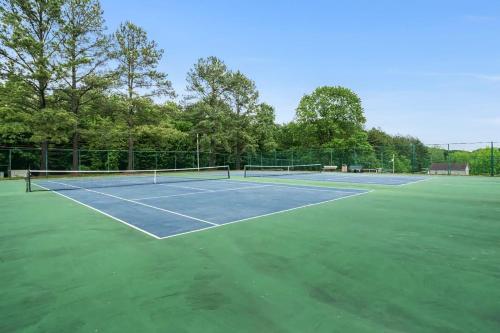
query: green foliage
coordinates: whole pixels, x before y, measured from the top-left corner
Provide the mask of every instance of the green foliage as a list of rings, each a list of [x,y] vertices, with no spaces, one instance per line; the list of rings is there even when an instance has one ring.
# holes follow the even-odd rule
[[[73,131],[73,170],[78,168],[78,149],[81,132],[79,125],[83,120],[80,114],[80,109],[91,101],[97,91],[104,89],[110,83],[108,78],[101,72],[108,59],[107,48],[109,44],[109,39],[104,33],[104,21],[100,4],[98,0],[66,0],[62,6],[61,19],[61,26],[59,33],[58,55],[61,63],[58,75],[59,94],[69,110],[74,114],[76,121]]]
[[[363,126],[366,120],[363,111],[360,98],[348,88],[323,86],[318,88],[310,95],[306,95],[302,98],[296,111],[296,119],[303,129],[303,141],[310,146],[323,147],[346,147],[350,145],[358,143],[357,139],[361,139],[360,134],[363,130]]]
[[[206,58],[200,58],[187,75],[187,90],[189,94],[187,97],[188,100],[202,100],[214,107],[219,103],[228,99],[227,94],[230,78],[230,74],[227,67],[223,61],[213,56]]]
[[[128,142],[128,169],[133,169],[133,147],[139,133],[144,136],[146,131],[153,131],[157,133],[164,128],[160,126],[155,129],[153,124],[148,124],[150,98],[154,97],[167,96],[174,97],[174,93],[171,82],[167,79],[167,75],[157,70],[158,66],[163,54],[163,50],[159,48],[156,42],[148,39],[147,33],[140,27],[128,21],[121,24],[114,35],[115,42],[109,56],[118,63],[115,75],[118,87],[122,89],[122,96],[124,96],[123,119],[127,126]]]
[[[126,21],[120,25],[114,36],[114,42],[113,47],[110,53],[110,57],[118,63],[115,73],[117,79],[118,87],[124,88],[124,94],[130,99],[137,97],[175,96],[171,83],[167,78],[167,74],[161,72],[157,69],[164,52],[154,40],[149,40],[145,30],[129,21]]]
[[[68,134],[76,124],[76,120],[73,114],[61,109],[44,108],[39,112],[35,113],[30,121],[33,129],[32,137],[31,138],[33,142],[41,143],[42,142],[51,142],[59,144],[68,142]]]
[[[1,69],[4,74],[16,75],[24,80],[38,98],[37,103],[30,107],[40,109],[46,107],[46,92],[55,75],[57,67],[54,57],[58,44],[57,31],[60,21],[60,13],[62,0],[0,0],[0,58],[4,64]]]
[[[372,128],[367,132],[368,136],[368,141],[372,146],[378,159],[379,158],[383,169],[392,171],[393,166],[391,160],[394,155],[394,168],[396,172],[412,172],[421,171],[427,168],[432,157],[432,151],[416,138],[409,136],[402,136],[398,135],[394,136],[389,135],[379,128]]]
[[[271,149],[275,147],[274,136],[274,110],[268,105],[258,103],[258,92],[254,82],[239,71],[234,72],[228,69],[222,60],[215,57],[208,57],[197,62],[189,72],[187,78],[189,94],[186,99],[189,104],[186,110],[189,120],[194,125],[190,128],[194,136],[199,135],[202,148],[212,152],[230,152],[234,157],[235,168],[240,168],[243,154],[254,152],[257,148],[264,149]],[[210,163],[215,163],[214,159]]]
[[[266,152],[272,151],[278,148],[277,137],[278,128],[275,123],[275,112],[274,108],[270,104],[262,103],[257,106],[255,112],[255,117],[252,118],[251,123],[254,139],[255,137],[255,151]]]
[[[465,163],[469,165],[469,171],[470,175],[490,175],[492,165],[491,156],[493,151],[493,174],[500,174],[500,150],[494,147],[492,152],[491,146],[485,144],[484,148],[479,148],[472,150],[467,150],[451,149],[448,151],[447,147],[435,147],[429,148],[430,154],[430,161],[433,163]]]
[[[35,111],[42,112],[47,106],[47,91],[53,83],[58,69],[57,57],[55,55],[58,43],[58,31],[61,21],[60,15],[62,0],[0,0],[0,60],[2,76],[16,76],[25,82],[25,86],[31,88],[33,98],[27,99],[26,104]],[[47,128],[37,120],[45,115],[33,114],[31,115],[39,117],[30,121],[31,126],[41,125],[41,128],[32,128],[33,138],[36,143],[40,137],[54,137],[57,141],[61,138],[60,133],[42,133]],[[41,166],[47,166],[46,160],[48,145],[48,141],[41,141]],[[47,113],[52,114],[53,110]]]
[[[32,129],[30,125],[30,120],[32,116],[33,110],[26,106],[26,101],[33,98],[32,94],[32,90],[28,87],[26,82],[11,74],[5,83],[0,83],[0,141],[9,144],[28,144]]]

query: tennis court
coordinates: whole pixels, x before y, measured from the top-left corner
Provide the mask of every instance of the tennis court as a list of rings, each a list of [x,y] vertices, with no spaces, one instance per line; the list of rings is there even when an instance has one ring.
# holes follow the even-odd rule
[[[306,164],[308,165],[284,166],[271,166],[249,165],[245,166],[244,173],[238,173],[246,178],[258,177],[269,178],[280,177],[278,178],[315,181],[334,182],[360,184],[382,185],[401,186],[431,179],[427,176],[400,175],[373,173],[352,173],[330,172],[323,172],[321,164]]]
[[[323,187],[235,181],[230,179],[228,167],[209,168],[157,171],[153,170],[117,172],[63,172],[54,171],[38,176],[39,172],[32,172],[30,183],[31,191],[50,190],[66,198],[100,212],[120,222],[156,238],[165,238],[207,229],[300,208],[367,193],[367,190],[330,188]]]
[[[499,180],[482,177],[437,177],[407,186],[358,185],[326,182],[320,187],[317,181],[291,179],[285,184],[277,178],[250,178],[228,177],[223,169],[206,173],[184,172],[166,175],[152,171],[95,173],[54,172],[46,176],[34,173],[31,179],[32,193],[25,193],[23,180],[0,181],[1,283],[4,287],[0,331],[95,332],[161,331],[212,332],[234,331],[251,332],[331,332],[332,327],[344,332],[498,332],[499,266]],[[229,222],[249,221],[221,228]],[[183,236],[157,240],[183,233],[190,233]]]

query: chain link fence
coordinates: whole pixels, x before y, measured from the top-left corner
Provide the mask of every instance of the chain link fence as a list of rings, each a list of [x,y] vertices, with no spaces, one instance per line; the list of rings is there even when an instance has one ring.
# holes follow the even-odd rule
[[[460,143],[436,144],[428,145],[429,149],[430,164],[435,164],[439,163],[448,166],[448,174],[451,174],[454,165],[458,164],[467,165],[469,168],[469,175],[500,175],[500,142],[478,142],[474,143]]]
[[[458,164],[467,165],[470,175],[500,175],[500,142],[477,142],[471,143],[431,144],[427,145],[374,146],[339,149],[334,148],[312,149],[294,149],[242,154],[238,157],[227,153],[222,153],[187,151],[169,151],[137,150],[133,152],[133,165],[135,170],[185,168],[193,168],[199,166],[229,165],[234,170],[239,163],[241,168],[246,164],[283,166],[319,163],[326,166],[337,166],[340,171],[342,165],[356,165],[368,170],[375,170],[379,172],[412,173],[428,173],[430,168],[437,165],[445,168],[445,174],[451,174],[452,169]],[[0,152],[0,176],[9,176],[12,170],[41,169],[56,170],[72,170],[73,154],[72,149],[60,148],[50,148],[47,153],[47,166],[40,166],[41,150],[37,148],[15,147],[1,147]],[[128,150],[109,150],[79,149],[77,158],[79,170],[125,170],[128,166]]]

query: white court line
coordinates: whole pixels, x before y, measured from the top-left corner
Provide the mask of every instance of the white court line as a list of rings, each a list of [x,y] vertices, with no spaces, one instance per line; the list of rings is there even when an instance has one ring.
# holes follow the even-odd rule
[[[400,184],[394,184],[378,182],[376,180],[364,181],[356,181],[361,178],[347,178],[347,177],[343,179],[337,178],[338,179],[332,178],[324,179],[327,181],[339,183],[346,183],[364,185],[387,185],[391,186],[398,185]]]
[[[129,199],[124,198],[106,193],[93,190],[76,186],[68,184],[52,181],[47,181],[49,182],[66,186],[68,186],[79,189],[82,189],[86,191],[95,193],[107,196],[128,202],[129,202],[140,205],[150,208],[162,211],[194,220],[206,223],[212,225],[218,225],[215,223],[211,222],[201,219],[173,211],[150,205],[140,202]]]
[[[349,198],[351,197],[363,195],[375,191],[373,190],[369,190],[361,193],[357,193],[341,197],[314,203],[291,208],[260,215],[242,219],[229,222],[212,226],[202,229],[193,230],[159,238],[164,239],[171,238],[192,233],[203,231],[220,227],[224,227],[224,226],[241,222],[260,218],[282,213],[296,210],[308,207],[314,206],[331,202]]]
[[[331,178],[311,177],[305,178],[307,177],[286,178],[288,177],[280,178],[282,179],[310,181],[328,181],[330,182],[355,184],[364,185],[370,185],[393,186],[403,186],[423,181],[429,180],[430,177],[424,179],[420,179],[415,181],[411,181],[403,184],[393,184],[380,182],[376,182],[376,180],[372,180],[368,182],[362,181],[364,182],[357,181],[355,180],[362,179],[367,179],[371,177],[380,177],[381,180],[384,177],[389,180],[393,179],[398,181],[410,177],[416,177],[408,175],[408,176],[403,175],[395,176],[383,174],[373,174],[369,175],[368,174],[364,175],[359,175],[355,176],[349,175],[337,175],[333,176],[339,178]],[[313,185],[304,185],[308,186],[315,187]],[[266,178],[269,179],[269,177]]]
[[[158,185],[170,187],[180,188],[191,189],[203,191],[207,191],[207,189],[194,187],[184,186],[176,185],[165,183],[156,183],[156,185]]]
[[[216,190],[208,190],[208,189],[202,192],[193,192],[177,194],[161,196],[147,197],[129,199],[131,200],[135,200],[135,201],[152,199],[173,197],[186,196],[200,194],[204,194],[218,192],[222,192],[239,190],[250,189],[266,187],[272,186],[274,185],[263,185],[259,186],[251,186],[232,188],[228,189]]]
[[[410,182],[403,184],[395,185],[398,186],[404,186],[420,182],[427,181],[431,180],[431,177],[427,177],[429,178],[426,178]]]
[[[210,224],[211,226],[167,236],[163,237],[157,236],[117,218],[98,209],[83,203],[77,200],[56,191],[51,190],[38,184],[33,184],[35,185],[55,193],[82,205],[100,213],[133,228],[157,239],[166,239],[214,228],[220,227],[245,221],[273,215],[291,211],[313,206],[357,196],[363,195],[374,191],[375,190],[370,190],[359,193],[352,194],[341,197],[314,203],[291,208],[242,219],[228,222],[227,223],[219,224],[201,220],[200,221]],[[67,184],[50,181],[51,182],[89,191],[108,196],[152,208],[173,213],[179,215],[180,213],[169,211],[158,207],[152,206],[128,199],[117,197],[109,194],[83,188]],[[272,183],[268,186],[290,187],[286,185],[281,185]],[[298,186],[297,188],[307,187],[308,185]],[[321,186],[308,186],[312,187],[325,188]],[[190,218],[196,219],[197,218],[180,215]]]
[[[79,201],[75,199],[65,195],[57,191],[50,190],[50,189],[45,187],[38,184],[33,183],[33,185],[37,186],[44,189],[61,196],[74,202],[104,215],[112,219],[128,226],[134,229],[144,233],[156,239],[162,239],[162,238],[154,234],[148,232],[142,229],[124,221],[116,217],[96,208]]]
[[[412,181],[401,184],[393,184],[389,183],[377,182],[375,180],[369,181],[370,182],[366,181],[361,182],[359,181],[355,181],[355,178],[350,178],[345,180],[333,179],[330,178],[325,180],[340,183],[347,183],[365,185],[391,186],[396,187],[404,186],[415,183],[429,180],[430,178],[415,180],[417,181]],[[399,181],[401,179],[397,178],[399,179],[394,179]],[[369,176],[363,176],[366,177],[371,177]]]
[[[347,188],[349,187],[336,188],[328,186],[328,183],[324,183],[327,185],[321,185],[295,184],[293,185],[285,183],[278,183],[266,181],[252,181],[230,180],[217,180],[217,182],[227,182],[231,183],[238,182],[242,183],[261,184],[268,184],[272,186],[287,187],[300,189],[304,189],[314,191],[315,189],[310,188],[315,188],[322,189],[317,191],[339,192],[352,193],[349,191],[359,191],[364,189],[356,188]]]
[[[332,188],[328,189],[328,187],[323,187],[326,189],[308,189],[307,186],[293,186],[282,184],[276,184],[278,185],[273,185],[273,186],[290,188],[293,189],[305,190],[321,192],[337,192],[348,193],[352,193],[351,191],[341,190],[343,189]]]

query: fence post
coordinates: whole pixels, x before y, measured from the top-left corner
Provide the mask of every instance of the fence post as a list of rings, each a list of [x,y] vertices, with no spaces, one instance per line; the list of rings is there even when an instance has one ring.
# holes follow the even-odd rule
[[[110,156],[110,151],[108,150],[106,151],[107,155],[107,169],[109,172],[110,168],[110,158],[109,154]]]
[[[451,175],[451,170],[450,153],[450,144],[447,144],[447,154],[448,170],[448,175]]]
[[[413,143],[411,144],[412,150],[412,173],[417,171],[416,168],[416,153],[415,144]]]
[[[158,169],[158,153],[155,149],[155,169]]]
[[[381,153],[381,170],[383,173],[384,169],[384,153],[383,149],[384,149],[382,146]]]
[[[493,177],[495,175],[494,166],[494,144],[492,140],[491,144],[490,155],[490,175]]]
[[[49,149],[47,144],[47,147],[43,153],[45,154],[45,162],[44,169],[47,170],[48,170],[48,155]],[[46,173],[45,173],[46,175],[48,174]]]
[[[8,161],[8,171],[7,169],[8,173],[7,176],[10,177],[11,177],[12,161],[12,150],[13,149],[9,148]]]

